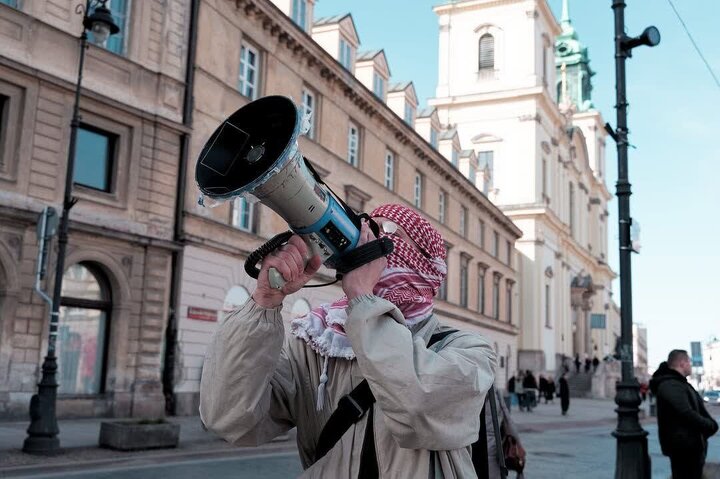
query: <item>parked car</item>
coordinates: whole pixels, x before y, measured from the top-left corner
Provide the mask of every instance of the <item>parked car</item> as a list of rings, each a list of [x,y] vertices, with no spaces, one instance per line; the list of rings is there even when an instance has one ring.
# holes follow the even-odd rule
[[[703,398],[704,402],[712,405],[716,405],[720,406],[720,390],[712,390],[710,391],[705,391],[703,394]]]

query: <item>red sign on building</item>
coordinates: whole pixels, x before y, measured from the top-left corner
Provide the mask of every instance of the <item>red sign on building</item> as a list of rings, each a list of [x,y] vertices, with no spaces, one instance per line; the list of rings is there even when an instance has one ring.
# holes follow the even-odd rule
[[[196,320],[216,322],[218,318],[218,312],[217,310],[188,306],[188,319],[192,319]]]

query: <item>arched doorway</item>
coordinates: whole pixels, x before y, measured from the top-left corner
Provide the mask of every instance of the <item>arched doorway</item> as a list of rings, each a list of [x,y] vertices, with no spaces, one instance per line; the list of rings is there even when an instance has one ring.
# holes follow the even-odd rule
[[[91,395],[105,392],[105,384],[112,298],[108,280],[99,268],[91,263],[78,263],[68,268],[63,277],[63,282],[56,353],[58,358],[58,394],[69,395]]]

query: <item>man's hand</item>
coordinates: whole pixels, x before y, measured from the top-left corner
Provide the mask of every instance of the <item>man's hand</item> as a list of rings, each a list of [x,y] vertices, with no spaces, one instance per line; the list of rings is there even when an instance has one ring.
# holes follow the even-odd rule
[[[266,308],[274,308],[281,305],[285,297],[299,290],[311,279],[321,266],[321,260],[318,255],[312,256],[305,265],[305,260],[310,254],[307,246],[300,236],[294,234],[286,244],[263,259],[255,290],[252,295],[253,300],[259,305]],[[286,283],[282,289],[271,288],[268,277],[269,268],[275,268],[282,276]]]
[[[350,300],[360,295],[373,294],[373,289],[387,265],[387,261],[386,257],[381,257],[359,267],[344,275],[342,281],[342,287],[349,301]],[[375,239],[375,238],[367,223],[363,220],[358,246],[360,246]]]

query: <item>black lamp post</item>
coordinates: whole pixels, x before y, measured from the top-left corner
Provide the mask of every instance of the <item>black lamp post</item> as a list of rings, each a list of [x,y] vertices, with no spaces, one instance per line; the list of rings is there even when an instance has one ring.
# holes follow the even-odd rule
[[[56,415],[56,400],[58,383],[56,378],[57,364],[55,353],[66,249],[68,240],[68,218],[70,210],[78,200],[71,195],[74,175],[74,159],[76,151],[77,131],[80,124],[79,104],[85,53],[87,46],[87,32],[91,30],[95,44],[103,45],[109,36],[119,32],[119,27],[114,23],[112,15],[106,4],[108,0],[86,0],[85,5],[79,4],[75,12],[83,14],[83,29],[80,39],[80,51],[78,77],[76,86],[64,192],[63,207],[58,235],[58,248],[52,305],[49,328],[49,334],[47,354],[42,365],[42,377],[38,387],[38,393],[33,396],[30,403],[31,422],[27,430],[28,435],[23,443],[23,452],[44,455],[56,454],[60,452],[59,432]]]
[[[629,198],[631,194],[631,186],[628,179],[628,139],[625,64],[627,58],[631,56],[632,49],[640,45],[655,46],[660,43],[660,34],[656,27],[649,27],[638,37],[628,37],[625,33],[624,9],[626,5],[624,0],[613,0],[612,7],[614,11],[615,27],[616,91],[617,127],[614,131],[608,123],[605,127],[608,133],[616,142],[618,157],[618,180],[616,185],[619,213],[621,325],[620,355],[622,371],[622,376],[616,387],[617,391],[615,401],[617,405],[618,423],[613,435],[617,440],[617,449],[615,479],[649,479],[651,474],[647,437],[648,433],[641,427],[638,416],[640,403],[639,384],[634,375],[632,343],[632,323],[631,256],[632,250],[631,233],[632,219],[630,215]]]

